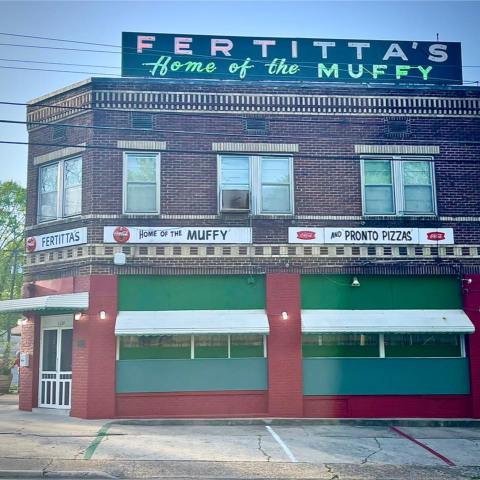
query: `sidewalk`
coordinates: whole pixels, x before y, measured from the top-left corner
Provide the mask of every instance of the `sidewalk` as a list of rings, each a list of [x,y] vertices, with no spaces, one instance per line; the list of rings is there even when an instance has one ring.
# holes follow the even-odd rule
[[[480,478],[480,422],[469,420],[412,420],[260,419],[207,419],[85,420],[48,413],[18,411],[16,394],[0,396],[0,478],[112,478],[239,479],[330,479],[347,480],[380,479],[447,480]]]

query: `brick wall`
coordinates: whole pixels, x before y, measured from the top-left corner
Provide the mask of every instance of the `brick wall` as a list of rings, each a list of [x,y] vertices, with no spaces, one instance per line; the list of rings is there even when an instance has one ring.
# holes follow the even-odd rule
[[[266,274],[266,303],[270,329],[268,337],[268,412],[270,416],[281,417],[301,417],[303,413],[303,393],[302,370],[300,293],[300,278],[298,274],[276,273],[278,274]],[[286,312],[289,316],[285,321],[282,317],[282,312]]]

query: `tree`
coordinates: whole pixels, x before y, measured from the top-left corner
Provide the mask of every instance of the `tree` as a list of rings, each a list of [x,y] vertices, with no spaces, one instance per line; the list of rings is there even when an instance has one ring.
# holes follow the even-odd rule
[[[0,182],[0,300],[16,298],[21,297],[22,276],[24,260],[24,229],[26,205],[26,189],[12,181]],[[10,337],[10,329],[15,325],[18,315],[6,314],[0,314],[0,337],[9,341]]]

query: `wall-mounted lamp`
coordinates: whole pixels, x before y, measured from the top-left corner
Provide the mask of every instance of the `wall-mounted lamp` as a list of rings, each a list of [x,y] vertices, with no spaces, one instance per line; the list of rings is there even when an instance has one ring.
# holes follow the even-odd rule
[[[471,278],[464,278],[463,277],[462,282],[465,282],[467,284],[471,284],[473,281],[473,279]]]
[[[285,311],[283,311],[281,315],[283,320],[288,320],[288,313]]]
[[[351,286],[354,287],[359,287],[360,285],[360,283],[357,277],[355,275],[352,280]]]
[[[102,310],[102,311],[99,312],[99,316],[100,320],[105,320],[106,318],[106,312]]]
[[[74,320],[79,321],[81,319],[82,313],[83,312],[76,312],[74,315]]]

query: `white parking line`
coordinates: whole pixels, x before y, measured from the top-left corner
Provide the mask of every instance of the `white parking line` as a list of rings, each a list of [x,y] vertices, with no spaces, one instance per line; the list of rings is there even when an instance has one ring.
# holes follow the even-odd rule
[[[282,440],[279,436],[270,426],[266,426],[266,428],[272,436],[282,448],[287,456],[289,458],[291,462],[298,463],[298,461],[288,447]]]

